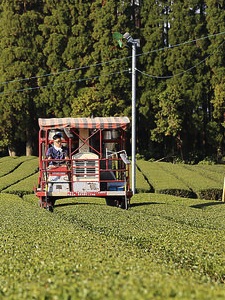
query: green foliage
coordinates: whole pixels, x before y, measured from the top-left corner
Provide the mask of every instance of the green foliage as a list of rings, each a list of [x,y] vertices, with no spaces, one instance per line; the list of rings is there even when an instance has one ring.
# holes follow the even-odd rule
[[[221,121],[219,122],[223,122],[224,115],[223,115],[225,107],[225,93],[224,84],[224,80],[222,77],[218,84],[216,84],[215,88],[215,92],[214,97],[211,101],[214,107],[213,115],[215,119]],[[224,70],[220,70],[223,75],[221,76],[224,76],[225,72],[225,68],[222,69]],[[221,125],[222,124],[218,123],[217,126]]]
[[[0,191],[2,191],[13,184],[18,182],[31,175],[37,172],[38,164],[38,159],[35,157],[29,157],[28,159],[25,157],[21,159],[18,158],[18,163],[16,159],[12,159],[12,160],[8,165],[8,169],[9,171],[5,173],[5,175],[1,177],[0,187]],[[25,189],[27,188],[25,182],[23,186]],[[10,163],[12,163],[11,167]]]
[[[24,201],[17,196],[1,193],[0,198],[1,223],[0,248],[1,255],[0,260],[0,291],[2,299],[26,299],[33,298],[38,300],[45,299],[125,299],[178,299],[187,300],[192,298],[198,300],[224,299],[224,293],[224,259],[224,226],[225,206],[214,202],[187,200],[166,195],[146,194],[135,195],[131,210],[125,211],[105,206],[100,199],[83,199],[79,205],[76,199],[61,200],[52,215],[32,204],[35,200],[33,195],[24,196]]]
[[[124,108],[124,104],[122,100],[118,99],[112,95],[108,98],[103,98],[102,93],[93,88],[85,88],[81,90],[80,91],[78,95],[78,96],[74,101],[71,107],[72,109],[72,115],[77,117],[81,117],[102,116],[102,115],[107,116],[114,116],[118,115],[119,111],[121,111],[121,115]]]
[[[21,197],[26,194],[31,194],[34,188],[35,187],[37,186],[38,178],[38,173],[36,173],[32,175],[23,179],[16,183],[9,186],[8,188],[4,189],[4,193],[8,193],[17,195]]]
[[[4,147],[8,146],[9,150],[15,151],[17,153],[20,151],[24,153],[19,147],[21,142],[29,143],[30,145],[34,143],[37,125],[35,100],[37,96],[37,81],[35,77],[41,67],[40,63],[43,59],[42,50],[39,41],[40,33],[38,29],[38,25],[41,21],[41,16],[36,6],[36,1],[29,3],[26,0],[23,5],[18,3],[11,2],[6,5],[2,2],[0,7],[1,11],[0,26],[0,71],[1,90],[2,94],[0,98],[0,126],[1,130],[0,141],[0,146]]]
[[[163,167],[161,167],[163,163],[151,162],[142,161],[138,161],[137,164],[140,169],[145,176],[151,184],[153,188],[154,192],[159,193],[171,194],[173,195],[187,197],[192,197],[194,196],[193,192],[189,186],[183,181],[176,177],[176,175],[167,170],[166,169],[165,171]]]
[[[136,177],[136,187],[137,193],[141,193],[152,192],[154,191],[152,186],[149,180],[143,172],[144,171],[140,169],[138,165],[137,164]]]
[[[22,156],[20,157],[13,157],[8,156],[0,158],[0,177],[4,176],[10,173],[11,173],[17,169],[22,163],[27,162],[28,162],[27,164],[29,167],[27,168],[30,168],[30,166],[29,162],[32,158],[33,159],[35,158],[31,156],[31,157]],[[37,167],[37,159],[35,162]]]
[[[181,96],[179,90],[174,86],[170,86],[166,91],[162,92],[159,96],[159,110],[156,115],[156,128],[152,130],[152,140],[158,141],[162,141],[164,136],[171,136],[176,137],[180,132],[182,128],[182,124],[181,113],[180,113],[182,105],[182,101]]]
[[[211,200],[221,200],[222,194],[224,175],[224,165],[208,164],[189,165],[181,163],[174,164],[170,163],[146,161],[142,159],[137,160],[136,184],[138,193],[150,193],[167,194],[189,198],[195,198]],[[0,189],[5,192],[21,195],[33,193],[33,188],[37,185],[38,179],[37,181],[38,176],[37,172],[38,168],[38,159],[35,157],[2,157],[0,161],[1,170],[0,174],[1,178]]]
[[[59,2],[46,0],[38,1],[2,1],[0,7],[0,148],[14,152],[18,155],[24,154],[29,147],[34,149],[37,138],[37,117],[67,117],[79,115],[86,116],[131,115],[131,73],[132,57],[131,44],[123,40],[123,48],[119,47],[118,43],[113,36],[120,40],[125,32],[129,32],[134,39],[140,38],[141,47],[137,49],[137,87],[137,118],[138,128],[137,132],[138,148],[141,154],[150,153],[155,159],[171,154],[180,155],[182,160],[187,161],[192,153],[198,153],[199,159],[216,154],[218,148],[224,148],[224,77],[225,73],[224,54],[224,5],[210,0],[205,2],[193,0],[186,2],[179,0],[175,2],[155,1],[118,1],[106,0],[85,1],[69,0]],[[182,147],[176,147],[177,137],[181,139]]]
[[[154,162],[138,161],[137,164],[139,168],[151,184],[153,188],[156,193],[164,193],[179,196],[185,197],[189,197],[212,200],[221,200],[222,196],[223,183],[224,173],[222,165],[197,165],[175,164],[159,162]]]
[[[195,187],[202,187],[198,193],[209,193],[213,188],[204,191],[204,182],[211,187],[216,183],[220,184],[224,170],[224,165],[190,165],[153,162],[138,160],[137,179],[138,188],[148,192],[155,186],[160,187],[155,193],[141,193],[133,195],[130,210],[122,210],[105,205],[104,198],[66,198],[57,200],[53,215],[37,206],[37,197],[31,194],[32,184],[37,178],[36,169],[39,161],[34,157],[2,157],[0,161],[0,167],[8,166],[9,173],[1,178],[1,183],[5,182],[5,188],[0,194],[0,231],[0,294],[2,299],[72,299],[113,299],[156,299],[160,300],[169,299],[185,300],[194,299],[199,300],[224,299],[224,268],[225,259],[224,250],[225,244],[224,239],[225,227],[224,223],[225,207],[222,202],[178,197],[161,193],[160,188],[168,188],[168,193],[174,186],[178,192],[181,187],[186,195]]]

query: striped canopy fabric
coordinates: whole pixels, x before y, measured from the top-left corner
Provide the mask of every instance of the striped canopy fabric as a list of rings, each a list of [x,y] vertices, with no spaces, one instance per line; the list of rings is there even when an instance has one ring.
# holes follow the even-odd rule
[[[39,125],[40,128],[44,130],[58,128],[58,129],[63,128],[78,128],[99,129],[114,129],[121,128],[126,129],[127,126],[130,122],[128,117],[97,117],[93,118],[50,118],[46,119],[44,118],[40,118],[38,119]]]

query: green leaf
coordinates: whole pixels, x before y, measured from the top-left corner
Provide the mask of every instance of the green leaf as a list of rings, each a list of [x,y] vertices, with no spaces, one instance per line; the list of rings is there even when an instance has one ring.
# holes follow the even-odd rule
[[[122,41],[123,35],[122,34],[118,32],[114,32],[113,35],[113,37],[118,43],[121,48],[123,47],[123,42]]]

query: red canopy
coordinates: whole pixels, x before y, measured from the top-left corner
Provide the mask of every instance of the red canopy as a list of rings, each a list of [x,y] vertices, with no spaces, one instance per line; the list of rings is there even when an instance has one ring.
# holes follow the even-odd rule
[[[114,129],[121,128],[126,129],[127,126],[130,122],[128,117],[97,117],[93,118],[51,118],[47,119],[41,118],[38,119],[40,129],[45,129],[45,130],[49,129],[58,128],[58,129],[63,128],[74,128],[105,129]]]

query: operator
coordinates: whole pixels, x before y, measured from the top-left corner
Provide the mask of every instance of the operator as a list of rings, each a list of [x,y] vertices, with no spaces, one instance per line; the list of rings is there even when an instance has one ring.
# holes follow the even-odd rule
[[[57,166],[66,165],[66,161],[63,159],[69,159],[67,147],[62,146],[62,136],[60,132],[58,133],[56,133],[53,137],[53,146],[49,147],[46,154],[47,158],[50,160],[49,166]],[[52,160],[56,159],[56,161],[54,161]]]

